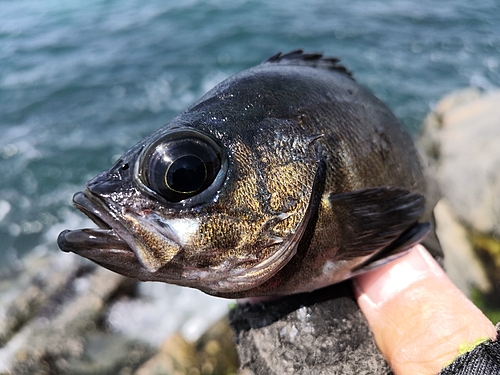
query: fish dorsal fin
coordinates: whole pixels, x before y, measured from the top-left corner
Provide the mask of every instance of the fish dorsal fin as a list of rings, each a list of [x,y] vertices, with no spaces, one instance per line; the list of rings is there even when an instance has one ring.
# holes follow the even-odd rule
[[[352,73],[345,67],[339,63],[340,59],[333,57],[325,57],[319,53],[304,53],[303,50],[297,50],[284,54],[280,52],[272,56],[262,63],[265,64],[279,64],[284,65],[307,66],[311,67],[337,71],[345,74],[349,77],[354,80]]]
[[[341,244],[338,254],[339,261],[360,257],[369,257],[371,261],[379,260],[376,254],[386,257],[408,249],[407,245],[418,243],[429,231],[428,224],[420,225],[419,220],[425,210],[425,199],[421,194],[396,187],[376,187],[350,192],[330,195],[329,200],[332,214],[336,216],[339,229]]]

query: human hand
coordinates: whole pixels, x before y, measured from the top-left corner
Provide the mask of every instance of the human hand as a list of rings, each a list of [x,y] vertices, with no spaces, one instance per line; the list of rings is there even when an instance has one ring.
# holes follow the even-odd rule
[[[419,245],[412,249],[410,253],[382,267],[357,277],[354,282],[358,304],[366,317],[374,335],[377,344],[382,353],[397,375],[414,374],[437,374],[444,367],[453,361],[460,353],[459,347],[472,346],[489,338],[494,339],[497,335],[495,327],[473,303],[465,297],[462,293],[448,278],[442,269],[423,246]]]

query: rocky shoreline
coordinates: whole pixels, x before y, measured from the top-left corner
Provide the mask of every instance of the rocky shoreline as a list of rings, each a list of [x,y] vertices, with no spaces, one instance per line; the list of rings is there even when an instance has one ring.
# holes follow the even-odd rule
[[[102,374],[124,375],[183,374],[199,375],[249,373],[249,370],[238,370],[239,364],[234,343],[236,338],[230,328],[228,318],[222,318],[197,339],[189,340],[179,332],[172,332],[159,343],[112,329],[110,319],[131,320],[131,315],[110,313],[126,302],[124,309],[130,309],[131,301],[148,309],[164,309],[165,304],[150,304],[152,299],[163,299],[160,293],[147,295],[138,282],[113,273],[71,254],[54,252],[49,254],[33,254],[25,259],[22,266],[6,275],[0,275],[0,374],[69,374],[73,375]],[[428,159],[442,193],[442,198],[435,211],[439,237],[446,255],[445,266],[452,280],[469,296],[478,301],[492,319],[500,320],[496,315],[500,309],[500,167],[500,91],[483,93],[474,89],[466,89],[443,98],[426,118],[419,143]],[[250,313],[240,306],[231,312],[240,344],[239,351],[245,361],[252,357],[241,344],[251,345],[253,324],[245,321]],[[300,303],[292,310],[275,319],[304,321]],[[288,326],[284,323],[279,328],[280,332]],[[387,371],[382,362],[379,371]],[[167,311],[163,319],[169,319]],[[340,304],[349,303],[340,299]],[[156,322],[149,323],[154,328]]]
[[[222,370],[236,372],[238,362],[234,344],[234,337],[225,318],[213,325],[196,342],[189,342],[178,333],[171,334],[161,345],[111,329],[110,313],[118,303],[130,300],[144,300],[147,309],[147,301],[139,289],[137,281],[118,275],[78,257],[61,253],[39,256],[35,254],[25,259],[23,268],[0,281],[0,374],[69,374],[73,375],[100,374],[180,374],[197,373],[192,368],[205,369],[199,374],[220,374]],[[133,319],[130,315],[121,319]]]

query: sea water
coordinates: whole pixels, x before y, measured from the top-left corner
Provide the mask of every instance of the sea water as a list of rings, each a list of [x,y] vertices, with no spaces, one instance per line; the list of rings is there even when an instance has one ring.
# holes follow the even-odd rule
[[[298,49],[340,57],[358,81],[384,100],[408,129],[415,134],[424,117],[441,96],[451,91],[472,85],[487,90],[500,86],[500,2],[493,0],[414,1],[406,0],[302,0],[273,2],[264,0],[148,0],[77,0],[73,1],[51,0],[0,0],[0,271],[15,268],[22,257],[33,251],[57,252],[56,237],[61,230],[94,225],[71,206],[71,197],[89,178],[106,169],[125,151],[144,136],[161,126],[221,80],[234,73],[259,63],[277,52]]]

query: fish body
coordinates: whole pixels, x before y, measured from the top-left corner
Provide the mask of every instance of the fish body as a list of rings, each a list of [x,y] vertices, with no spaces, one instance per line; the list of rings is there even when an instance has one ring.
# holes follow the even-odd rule
[[[89,181],[82,192],[75,194],[74,204],[98,224],[99,228],[63,231],[58,240],[61,250],[74,252],[116,272],[142,280],[159,281],[196,288],[213,295],[231,298],[266,295],[282,295],[309,291],[344,280],[398,256],[423,239],[431,229],[433,199],[417,152],[411,139],[388,108],[365,88],[355,82],[350,73],[334,59],[296,51],[285,55],[277,54],[262,64],[232,76],[219,84],[177,117],[127,151],[114,166]],[[436,246],[435,255],[440,256],[440,249]]]

